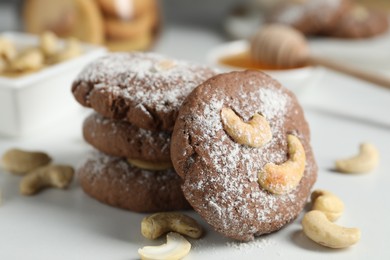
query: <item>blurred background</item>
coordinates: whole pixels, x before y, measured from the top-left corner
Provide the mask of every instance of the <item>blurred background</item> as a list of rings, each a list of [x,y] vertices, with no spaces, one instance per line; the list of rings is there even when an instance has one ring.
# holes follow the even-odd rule
[[[115,51],[122,50],[147,50],[152,49],[165,34],[172,26],[187,27],[191,29],[211,32],[218,42],[250,37],[264,20],[264,17],[282,4],[300,4],[311,1],[287,0],[140,0],[87,0],[83,1],[69,0],[0,0],[0,31],[25,31],[37,33],[47,30],[51,30],[63,37],[74,36],[82,40],[105,45],[110,49]],[[354,4],[361,4],[367,7],[387,12],[390,10],[390,0],[355,0]],[[379,26],[364,22],[365,27],[375,28]],[[364,20],[365,15],[360,12],[359,17]],[[357,38],[367,38],[370,36],[361,36]],[[131,5],[127,4],[133,1]]]

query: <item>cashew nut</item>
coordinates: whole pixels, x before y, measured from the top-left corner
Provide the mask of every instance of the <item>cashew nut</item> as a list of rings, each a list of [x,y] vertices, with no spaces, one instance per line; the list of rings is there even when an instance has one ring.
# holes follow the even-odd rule
[[[68,40],[64,49],[60,51],[53,55],[50,59],[50,63],[57,63],[62,62],[81,55],[82,51],[82,49],[80,43],[77,39],[73,38],[68,39]]]
[[[321,211],[317,210],[313,210],[305,214],[305,215],[302,221],[303,232],[304,232],[306,236],[317,243],[327,247],[334,248],[343,248],[348,247],[356,243],[360,240],[361,234],[360,230],[357,228],[348,228],[337,225],[329,221],[325,214]]]
[[[10,69],[14,71],[19,71],[36,70],[44,66],[44,58],[43,54],[40,50],[40,49],[35,48],[31,48],[23,51],[17,55],[17,57],[10,62]]]
[[[74,170],[71,166],[59,165],[48,165],[39,168],[31,172],[22,178],[20,185],[20,193],[24,195],[33,195],[41,190],[46,187],[52,187],[64,189],[68,187],[68,186],[72,180],[74,174]]]
[[[368,172],[374,169],[379,163],[379,153],[376,147],[369,143],[361,143],[359,154],[353,157],[346,159],[341,160],[337,160],[335,164],[336,170],[341,172],[348,173],[359,173]]]
[[[284,194],[289,192],[296,188],[304,174],[306,159],[305,151],[299,139],[293,135],[288,135],[287,139],[289,150],[289,159],[285,162],[283,164],[277,165],[273,163],[268,163],[264,166],[263,170],[258,173],[258,181],[261,186],[265,189],[275,194]]]
[[[146,246],[138,250],[139,254],[143,260],[166,260],[168,259],[172,260],[181,259],[190,253],[191,245],[184,237],[177,233],[171,232],[167,234],[167,243],[159,246]]]
[[[136,159],[132,159],[128,158],[127,160],[130,164],[134,166],[142,169],[154,171],[165,170],[173,168],[172,162],[171,161],[163,162],[157,162],[157,163],[140,160]]]
[[[202,229],[200,225],[192,218],[186,215],[180,213],[174,212],[164,212],[160,213],[156,213],[147,217],[142,220],[141,227],[141,232],[143,236],[149,239],[155,239],[168,232],[173,231],[181,234],[186,235],[192,238],[199,238],[202,234]]]
[[[16,49],[13,43],[7,39],[5,38],[0,38],[0,58],[4,58],[8,62],[15,58],[15,57],[17,53]]]
[[[255,114],[246,124],[231,108],[222,108],[221,113],[221,117],[224,129],[232,139],[236,142],[240,144],[246,145],[257,148],[263,146],[272,139],[272,134],[270,126],[266,119],[261,114]]]
[[[56,35],[54,33],[47,31],[42,34],[40,38],[40,47],[43,53],[46,57],[49,57],[53,55],[57,52],[58,48],[58,39]]]
[[[164,71],[174,68],[176,66],[176,62],[172,60],[170,60],[166,59],[168,60],[163,60],[159,62],[154,66],[154,70],[157,72]]]
[[[322,190],[316,190],[311,193],[312,208],[314,210],[318,210],[323,212],[327,217],[332,222],[338,219],[342,214],[344,210],[344,203],[341,201],[342,200],[332,193],[328,191]]]
[[[4,168],[8,171],[17,175],[23,175],[39,167],[46,165],[50,163],[51,159],[46,153],[35,151],[26,151],[18,149],[10,149],[3,154],[2,159],[2,164]]]

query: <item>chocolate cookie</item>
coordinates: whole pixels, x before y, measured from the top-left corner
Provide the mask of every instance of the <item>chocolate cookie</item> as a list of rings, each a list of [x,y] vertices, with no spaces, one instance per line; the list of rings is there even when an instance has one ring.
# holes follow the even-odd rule
[[[101,8],[104,14],[126,20],[129,20],[137,16],[141,15],[154,9],[156,4],[156,0],[98,0],[97,2]]]
[[[267,75],[259,71],[243,71],[220,74],[208,80],[196,88],[183,103],[178,116],[172,136],[171,149],[171,156],[175,169],[184,181],[182,188],[186,199],[201,216],[219,232],[228,237],[244,241],[251,240],[257,236],[278,230],[298,216],[306,202],[317,175],[317,168],[310,144],[310,132],[301,107],[293,94]],[[280,176],[272,175],[269,169],[285,166]]]
[[[153,172],[139,169],[132,166],[124,159],[109,156],[102,153],[94,152],[77,170],[78,179],[84,191],[92,197],[103,203],[116,207],[122,208],[137,212],[154,212],[186,209],[190,208],[188,202],[186,201],[180,188],[182,182],[180,178],[173,170],[159,171]]]
[[[344,38],[367,38],[382,34],[388,30],[389,26],[389,22],[388,15],[384,12],[377,10],[368,9],[363,6],[359,5],[355,5],[346,12],[342,17],[335,26],[325,33],[330,36]]]
[[[126,120],[141,128],[152,130],[163,130],[168,131],[172,130],[180,105],[188,94],[198,85],[215,74],[215,71],[207,67],[173,59],[152,53],[134,53],[113,53],[99,59],[87,66],[79,75],[73,84],[72,91],[78,102],[87,107],[91,107],[104,116],[109,118]]]
[[[305,34],[319,34],[327,30],[334,27],[338,20],[348,8],[350,5],[350,0],[304,0],[302,1],[290,1],[284,2],[276,7],[273,12],[272,11],[266,21],[273,23],[280,23],[291,26],[299,30]]]
[[[85,119],[83,126],[83,136],[86,141],[100,151],[110,155],[135,159],[151,162],[170,162],[170,144],[171,134],[166,132],[155,132],[137,127],[125,121],[109,119],[102,116],[96,113],[94,113]]]

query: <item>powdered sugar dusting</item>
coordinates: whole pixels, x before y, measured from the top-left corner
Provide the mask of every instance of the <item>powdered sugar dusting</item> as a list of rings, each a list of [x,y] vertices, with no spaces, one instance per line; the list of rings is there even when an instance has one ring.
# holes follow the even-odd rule
[[[237,87],[240,98],[233,98],[223,93],[224,89],[214,88],[209,99],[200,103],[197,112],[190,117],[191,133],[198,133],[191,136],[191,144],[194,148],[194,153],[199,155],[197,159],[203,167],[197,169],[196,175],[188,173],[192,178],[185,178],[184,188],[188,188],[191,192],[186,192],[186,196],[189,201],[194,201],[198,199],[198,194],[203,194],[201,211],[208,212],[213,216],[206,220],[212,225],[223,230],[228,236],[239,237],[244,240],[249,240],[259,232],[258,225],[262,225],[264,233],[271,232],[270,223],[278,222],[279,228],[294,217],[295,212],[285,208],[281,210],[280,205],[287,204],[294,208],[296,196],[294,192],[283,195],[273,195],[259,188],[257,173],[263,168],[265,164],[271,162],[277,164],[282,163],[288,159],[285,121],[289,115],[293,102],[285,90],[275,86],[267,80],[260,80],[254,81],[248,81]],[[273,138],[263,147],[255,149],[236,143],[224,132],[220,112],[224,106],[229,107],[242,117],[244,121],[248,121],[255,113],[260,113],[267,119],[271,127]],[[252,90],[248,93],[247,85]],[[207,89],[213,88],[209,85]],[[192,162],[187,161],[191,166]]]
[[[212,76],[215,72],[208,67],[195,64],[189,62],[176,60],[154,53],[114,53],[101,58],[97,60],[85,68],[79,75],[76,81],[85,81],[94,83],[93,87],[122,98],[133,104],[145,107],[155,107],[156,111],[161,111],[167,113],[177,109],[181,104],[184,99],[194,88],[205,80]],[[172,64],[169,66],[162,66],[161,68],[157,65],[166,63]]]

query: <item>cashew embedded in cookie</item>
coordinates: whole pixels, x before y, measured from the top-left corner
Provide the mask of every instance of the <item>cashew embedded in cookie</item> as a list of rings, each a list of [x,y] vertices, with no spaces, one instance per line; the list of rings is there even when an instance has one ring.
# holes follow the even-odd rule
[[[345,173],[359,173],[368,172],[376,168],[379,163],[379,153],[376,147],[369,143],[362,143],[360,146],[359,154],[350,158],[339,160],[336,161],[335,165],[337,171]]]
[[[232,109],[228,108],[222,108],[221,113],[221,117],[224,129],[228,134],[235,142],[257,148],[263,146],[267,143],[272,139],[272,134],[270,126],[267,120],[261,115],[257,113],[248,122],[244,122]]]
[[[171,169],[173,168],[172,162],[171,161],[161,162],[151,162],[135,159],[128,158],[127,161],[132,165],[138,168],[153,171],[157,171]]]
[[[289,159],[285,162],[283,164],[277,165],[273,163],[268,163],[264,166],[263,170],[259,172],[258,177],[258,181],[261,186],[272,193],[277,194],[284,194],[289,192],[296,188],[303,176],[305,168],[306,158],[305,151],[299,139],[293,135],[288,135],[287,139],[289,150]]]
[[[20,193],[24,195],[32,195],[47,187],[52,187],[64,189],[68,187],[72,180],[73,179],[74,171],[73,167],[69,166],[61,165],[48,165],[39,168],[29,173],[28,175],[24,176],[20,183]]]
[[[163,212],[159,213],[156,213],[147,217],[142,220],[141,227],[141,232],[143,236],[149,239],[155,239],[168,232],[173,231],[181,234],[186,235],[192,238],[197,238],[201,237],[203,231],[200,225],[192,218],[186,215],[180,213],[174,212]]]
[[[315,210],[319,210],[323,212],[327,217],[332,222],[338,219],[342,214],[344,210],[344,204],[342,200],[332,193],[328,191],[324,190],[314,190],[311,195],[312,209]]]
[[[159,246],[146,246],[138,250],[139,254],[143,260],[158,260],[173,259],[171,260],[181,259],[186,256],[190,252],[191,248],[191,244],[182,236],[177,233],[171,232],[167,234],[167,243]]]
[[[345,248],[350,246],[356,243],[360,240],[361,234],[360,230],[357,228],[348,228],[337,225],[329,221],[329,220],[323,212],[318,210],[314,210],[305,214],[302,223],[303,231],[306,236],[317,243],[327,247],[334,248]]]

